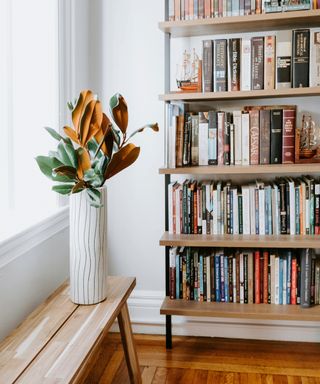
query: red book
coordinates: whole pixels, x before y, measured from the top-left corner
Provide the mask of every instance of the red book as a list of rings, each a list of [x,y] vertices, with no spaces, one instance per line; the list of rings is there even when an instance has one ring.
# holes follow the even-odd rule
[[[253,165],[258,165],[259,163],[259,110],[257,109],[253,109],[249,111],[250,121],[250,164]]]
[[[291,266],[291,304],[297,304],[297,264],[297,260],[294,256],[292,259]]]
[[[254,255],[255,255],[254,261],[255,273],[255,303],[258,304],[260,303],[260,251],[255,251]]]
[[[264,304],[268,304],[268,271],[269,257],[269,253],[268,251],[264,251],[263,254],[263,302]]]
[[[295,107],[290,109],[283,109],[283,125],[282,136],[283,134],[282,141],[282,164],[293,164],[295,159],[295,131],[296,115],[296,111]]]
[[[211,16],[211,0],[205,0],[205,18],[210,18]]]

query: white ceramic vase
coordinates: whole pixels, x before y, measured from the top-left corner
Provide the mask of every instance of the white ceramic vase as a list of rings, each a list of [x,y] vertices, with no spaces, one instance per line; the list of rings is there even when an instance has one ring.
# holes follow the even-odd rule
[[[79,304],[94,304],[102,301],[106,298],[107,268],[106,245],[106,211],[107,197],[106,188],[100,188],[102,207],[99,208],[91,207],[86,191],[70,195],[70,229],[70,297],[73,302]]]

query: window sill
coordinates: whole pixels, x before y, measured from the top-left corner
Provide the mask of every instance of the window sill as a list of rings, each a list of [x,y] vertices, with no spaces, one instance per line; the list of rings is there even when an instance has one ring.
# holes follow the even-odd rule
[[[28,226],[19,225],[14,234],[9,230],[0,237],[0,268],[4,266],[28,251],[37,245],[43,242],[69,226],[69,212],[68,207],[63,207],[56,210],[48,216],[37,221],[30,225],[30,220]]]

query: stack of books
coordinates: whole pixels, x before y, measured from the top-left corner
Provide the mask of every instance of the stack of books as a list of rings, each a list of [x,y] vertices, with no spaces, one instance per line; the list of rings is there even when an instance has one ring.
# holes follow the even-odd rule
[[[170,251],[170,272],[170,299],[182,299],[198,301],[235,303],[246,304],[287,304],[307,306],[320,303],[320,258],[312,249],[267,251],[254,249],[246,250],[233,250],[208,248],[172,247]]]

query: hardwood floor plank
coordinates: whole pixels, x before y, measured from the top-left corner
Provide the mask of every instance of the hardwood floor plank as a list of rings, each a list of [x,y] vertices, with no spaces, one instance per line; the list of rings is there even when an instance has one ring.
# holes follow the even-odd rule
[[[275,375],[274,374],[273,379],[274,384],[288,384],[287,377],[288,376],[282,375]]]
[[[273,384],[273,376],[268,374],[262,374],[261,377],[261,383],[264,384]]]
[[[167,373],[167,369],[165,368],[160,367],[158,368],[157,368],[155,373],[154,378],[152,382],[152,384],[161,384],[166,383]]]
[[[142,374],[142,383],[145,384],[151,384],[152,382],[156,371],[156,367],[144,367]]]
[[[170,369],[168,372],[166,382],[168,384],[175,384],[181,382],[182,377],[184,372],[184,370],[179,368],[173,368],[175,369]]]
[[[261,375],[256,373],[248,373],[248,384],[261,384]]]
[[[289,384],[302,384],[301,377],[297,376],[289,376],[287,377],[288,383]]]
[[[207,384],[224,384],[223,377],[223,373],[216,371],[208,371],[207,382]]]
[[[181,380],[181,383],[193,383],[195,374],[195,370],[191,369],[187,369],[183,371],[185,372],[184,373],[183,376]]]
[[[197,370],[199,369],[195,370],[195,374],[193,382],[195,384],[206,384],[207,382],[208,375],[208,371],[202,370]]]
[[[124,361],[124,354],[123,350],[119,350],[114,353],[110,361],[107,365],[100,379],[99,384],[109,384],[113,383],[113,380],[120,366],[122,361]]]

